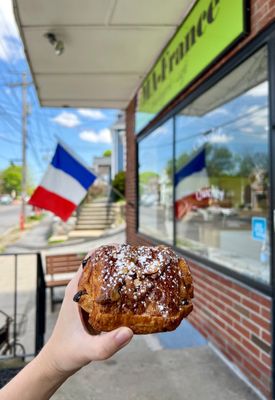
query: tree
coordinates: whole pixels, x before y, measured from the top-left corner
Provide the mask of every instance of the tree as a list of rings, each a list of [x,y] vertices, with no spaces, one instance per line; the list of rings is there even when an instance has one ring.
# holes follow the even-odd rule
[[[239,167],[239,175],[245,177],[249,177],[251,173],[252,173],[257,169],[262,169],[268,171],[268,154],[263,152],[256,152],[252,154],[246,154],[241,157],[240,156]]]
[[[17,193],[21,193],[22,170],[21,166],[14,165],[10,165],[10,166],[1,172],[2,189],[4,193],[10,193],[14,190]]]
[[[227,148],[222,146],[216,147],[208,145],[207,164],[207,169],[209,176],[214,177],[222,176],[235,175],[236,169],[236,163],[233,155],[231,151]]]
[[[112,182],[112,187],[118,191],[122,196],[125,196],[125,188],[126,176],[125,171],[119,171],[115,176]],[[115,191],[114,196],[115,201],[116,201],[120,198],[123,198],[116,193]]]
[[[111,157],[112,153],[112,150],[108,149],[109,150],[105,150],[103,154],[103,157]]]
[[[149,171],[144,171],[139,174],[139,183],[143,185],[145,185],[149,184],[152,179],[154,179],[159,178],[159,174],[155,173],[157,172]]]

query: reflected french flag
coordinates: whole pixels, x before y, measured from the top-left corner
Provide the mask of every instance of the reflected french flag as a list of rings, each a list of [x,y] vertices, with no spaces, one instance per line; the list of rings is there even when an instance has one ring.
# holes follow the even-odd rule
[[[54,156],[40,184],[34,192],[28,203],[34,206],[51,211],[65,221],[67,220],[86,195],[89,188],[97,178],[88,168],[73,155],[69,149],[65,148],[63,144],[58,143]]]
[[[206,150],[204,146],[193,158],[178,171],[176,172],[174,182],[175,180],[175,193],[176,197],[175,206],[175,214],[177,219],[181,219],[194,207],[207,207],[209,204],[209,198],[200,198],[200,191],[210,186],[206,168]]]

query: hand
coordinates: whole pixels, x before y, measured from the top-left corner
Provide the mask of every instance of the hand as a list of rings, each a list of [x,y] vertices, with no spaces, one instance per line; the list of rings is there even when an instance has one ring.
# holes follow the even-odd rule
[[[82,267],[80,267],[77,273],[68,285],[66,289],[64,298],[56,325],[52,334],[49,340],[42,350],[40,355],[54,368],[60,373],[71,374],[85,365],[92,361],[107,359],[120,349],[130,342],[133,336],[133,332],[128,328],[122,327],[110,332],[94,336],[89,333],[83,325],[79,307],[77,303],[73,302],[73,297],[78,290],[78,284],[82,271]]]

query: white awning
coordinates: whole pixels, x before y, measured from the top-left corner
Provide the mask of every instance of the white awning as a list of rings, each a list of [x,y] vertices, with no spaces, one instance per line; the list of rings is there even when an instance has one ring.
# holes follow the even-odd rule
[[[193,0],[49,0],[13,0],[15,14],[24,44],[26,53],[36,86],[41,105],[52,107],[76,107],[125,108],[156,59],[194,2]],[[49,32],[64,42],[64,53],[58,57],[44,35]]]

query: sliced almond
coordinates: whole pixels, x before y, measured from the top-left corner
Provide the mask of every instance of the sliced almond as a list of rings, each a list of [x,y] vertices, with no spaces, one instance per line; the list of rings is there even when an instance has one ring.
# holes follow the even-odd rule
[[[111,301],[115,302],[119,300],[120,298],[120,294],[118,290],[118,288],[113,288],[110,293],[110,297]]]
[[[142,285],[140,284],[142,283],[139,279],[135,279],[134,281],[134,285],[136,288]]]
[[[151,275],[157,273],[160,269],[160,264],[154,263],[149,265],[145,268],[144,273],[146,275]]]
[[[96,303],[104,305],[110,303],[111,301],[111,299],[108,293],[106,292],[102,292],[95,300]]]
[[[187,294],[187,290],[185,285],[184,287],[183,283],[180,287],[180,295],[181,299],[186,299],[188,297]]]

